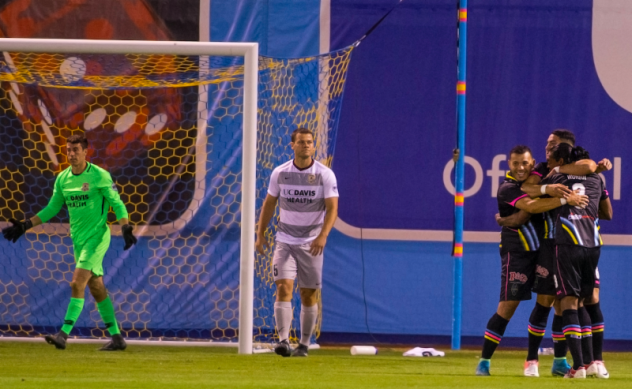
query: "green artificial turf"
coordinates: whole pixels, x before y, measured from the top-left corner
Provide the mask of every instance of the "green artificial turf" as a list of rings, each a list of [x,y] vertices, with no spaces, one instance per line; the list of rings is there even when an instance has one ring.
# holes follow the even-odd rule
[[[63,352],[43,343],[20,343],[2,341],[0,345],[0,388],[208,388],[461,388],[497,388],[518,387],[542,389],[571,387],[602,388],[632,388],[632,353],[606,353],[604,357],[611,375],[609,380],[588,379],[584,380],[568,380],[550,376],[552,356],[542,356],[540,364],[541,378],[527,378],[522,376],[525,351],[498,351],[492,361],[491,369],[492,377],[477,377],[473,375],[478,359],[479,351],[446,352],[445,358],[402,358],[402,350],[381,349],[377,356],[351,356],[348,349],[325,349],[311,351],[308,358],[282,358],[274,354],[236,355],[236,349],[141,346],[129,346],[125,352],[104,353],[96,351],[97,345],[71,344]]]

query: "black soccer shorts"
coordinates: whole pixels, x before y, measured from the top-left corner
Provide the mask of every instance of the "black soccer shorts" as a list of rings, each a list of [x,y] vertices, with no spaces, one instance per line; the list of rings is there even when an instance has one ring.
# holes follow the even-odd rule
[[[584,297],[588,297],[592,296],[596,280],[596,271],[600,255],[600,247],[593,248],[571,245],[556,245],[556,261],[558,285],[557,292],[557,297],[562,298],[567,296]]]
[[[511,252],[505,251],[501,248],[500,252],[501,258],[501,278],[500,301],[523,301],[531,299],[531,290],[533,285],[537,255],[538,251],[518,252]]]
[[[554,239],[545,239],[541,241],[536,262],[535,273],[535,278],[533,288],[533,292],[538,294],[555,296],[557,291],[556,263],[555,250],[556,245]]]

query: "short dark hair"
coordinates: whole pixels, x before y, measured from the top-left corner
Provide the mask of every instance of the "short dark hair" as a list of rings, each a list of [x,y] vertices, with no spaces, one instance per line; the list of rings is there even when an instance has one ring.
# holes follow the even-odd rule
[[[562,159],[565,165],[571,163],[581,160],[590,158],[588,151],[579,146],[573,147],[569,144],[565,143],[560,143],[554,147],[551,151],[551,155],[554,160],[558,160]]]
[[[531,150],[528,146],[524,145],[518,145],[514,147],[513,147],[510,152],[509,155],[510,156],[513,154],[521,155],[527,152],[532,156],[533,156],[533,154]]]
[[[576,139],[574,133],[568,130],[564,129],[555,129],[551,134],[556,136],[562,140],[563,141],[567,141],[565,142],[570,143],[571,146],[575,146],[575,143]]]
[[[291,141],[294,142],[296,141],[296,136],[299,134],[308,134],[312,136],[312,139],[314,139],[314,135],[312,131],[306,128],[300,127],[298,128],[292,132],[291,137]]]
[[[88,141],[84,134],[78,134],[70,136],[66,140],[66,142],[70,144],[81,144],[81,145],[84,150],[88,148]]]

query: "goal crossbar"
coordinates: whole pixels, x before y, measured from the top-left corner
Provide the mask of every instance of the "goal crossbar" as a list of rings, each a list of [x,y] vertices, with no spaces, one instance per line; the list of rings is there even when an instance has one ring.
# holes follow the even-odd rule
[[[115,54],[137,54],[194,55],[241,56],[258,55],[258,43],[197,42],[173,41],[149,41],[127,40],[101,40],[79,39],[37,39],[15,38],[0,38],[0,50],[7,51],[23,52],[58,53]]]

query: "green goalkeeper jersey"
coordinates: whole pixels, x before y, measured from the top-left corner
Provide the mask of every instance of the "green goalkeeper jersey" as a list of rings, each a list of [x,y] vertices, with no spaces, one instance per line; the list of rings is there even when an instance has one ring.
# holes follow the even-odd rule
[[[109,172],[91,163],[87,163],[86,169],[80,174],[76,175],[72,173],[72,168],[68,167],[57,176],[54,186],[53,194],[47,206],[37,214],[44,224],[58,213],[63,205],[67,205],[70,221],[70,234],[75,244],[82,244],[88,239],[98,233],[102,233],[107,226],[107,216],[110,206],[114,209],[117,219],[128,218],[128,214]]]

